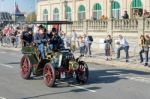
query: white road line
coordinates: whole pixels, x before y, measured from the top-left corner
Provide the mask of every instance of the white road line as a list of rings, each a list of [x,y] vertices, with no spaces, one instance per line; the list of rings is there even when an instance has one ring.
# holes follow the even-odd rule
[[[132,77],[126,76],[128,77],[124,77],[130,80],[141,82],[145,83],[150,84],[150,78],[140,77]]]
[[[88,91],[94,93],[97,91],[93,90],[79,86],[73,85],[74,84],[69,84],[70,86],[80,89]],[[65,83],[67,82],[61,81],[61,83]]]
[[[0,52],[2,54],[4,54],[8,52],[2,52],[4,51]]]
[[[11,68],[12,68],[14,67],[10,65],[2,64],[0,62],[0,66]]]
[[[1,97],[0,98],[1,99],[5,99],[7,98]]]
[[[95,90],[91,90],[80,86],[72,85],[70,85],[76,88],[81,89],[94,93],[97,92]]]

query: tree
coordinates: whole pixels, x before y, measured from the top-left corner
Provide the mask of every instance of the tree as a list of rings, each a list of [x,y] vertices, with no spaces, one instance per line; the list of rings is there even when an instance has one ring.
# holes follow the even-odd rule
[[[27,15],[25,20],[28,22],[32,21],[36,21],[36,13],[34,12],[32,12]]]

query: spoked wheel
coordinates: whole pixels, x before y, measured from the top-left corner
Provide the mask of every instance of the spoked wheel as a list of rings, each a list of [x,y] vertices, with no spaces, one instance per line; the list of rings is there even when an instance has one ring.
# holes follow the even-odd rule
[[[50,64],[49,63],[45,65],[43,70],[44,82],[46,85],[46,86],[51,87],[53,87],[55,82],[55,72],[54,67]]]
[[[76,72],[76,79],[78,83],[82,84],[87,83],[89,75],[89,72],[88,67],[86,63],[82,61],[80,61],[79,64],[79,66]]]
[[[20,64],[21,72],[21,77],[25,79],[29,79],[31,75],[31,64],[28,56],[26,55],[24,55],[21,60]]]

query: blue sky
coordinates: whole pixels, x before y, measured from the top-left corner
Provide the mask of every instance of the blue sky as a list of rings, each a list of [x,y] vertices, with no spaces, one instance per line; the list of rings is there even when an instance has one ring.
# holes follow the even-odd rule
[[[35,1],[38,1],[36,0],[17,0],[16,1],[19,6],[19,8],[21,12],[27,12],[27,13],[31,12],[35,10]],[[14,2],[15,0],[0,0],[0,11],[6,11],[12,13],[14,12]]]

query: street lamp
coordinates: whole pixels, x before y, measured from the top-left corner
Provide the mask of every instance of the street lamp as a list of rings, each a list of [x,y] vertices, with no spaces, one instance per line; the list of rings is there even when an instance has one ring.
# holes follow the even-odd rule
[[[110,0],[110,18],[112,19],[113,18],[112,5],[114,1],[115,0]]]
[[[114,40],[113,33],[113,14],[112,9],[114,0],[110,0],[110,33],[113,40]],[[112,48],[113,53],[114,51],[114,45],[115,45],[113,41]]]
[[[64,9],[65,18],[67,21],[67,15],[66,10],[67,12],[68,1],[66,0],[64,2],[65,11]]]

